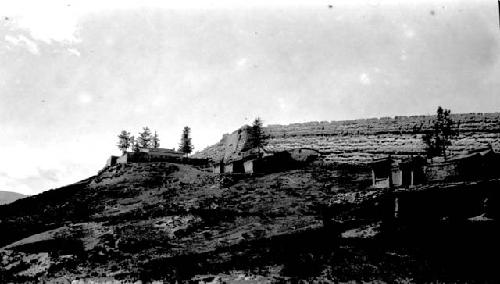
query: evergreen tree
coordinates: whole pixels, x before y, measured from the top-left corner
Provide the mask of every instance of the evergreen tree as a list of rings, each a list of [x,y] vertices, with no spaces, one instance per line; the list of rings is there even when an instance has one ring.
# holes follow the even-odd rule
[[[159,144],[160,140],[159,137],[156,131],[155,131],[153,136],[152,139],[152,147],[155,148],[159,148],[160,146],[160,142]]]
[[[130,141],[131,145],[131,148],[133,152],[139,152],[140,149],[138,141],[136,140],[139,140],[134,138],[136,137],[132,136],[131,137],[131,141],[130,139],[131,143]]]
[[[263,122],[261,118],[257,117],[254,121],[252,125],[248,130],[249,130],[249,135],[247,143],[248,143],[248,149],[257,148],[259,152],[260,154],[260,149],[261,149],[266,145],[268,144],[268,141],[270,137],[269,135],[266,135],[263,129]]]
[[[137,142],[140,148],[151,148],[152,146],[152,140],[153,138],[150,129],[147,127],[143,127],[143,131],[139,133],[139,137],[137,138]]]
[[[131,143],[134,141],[131,141],[130,133],[125,130],[122,130],[120,134],[118,135],[119,141],[117,145],[117,147],[121,150],[124,155],[131,146]]]
[[[451,112],[449,109],[443,109],[440,105],[437,110],[437,115],[434,121],[433,129],[428,133],[423,136],[423,140],[426,146],[427,157],[433,157],[443,155],[446,160],[446,149],[452,144],[451,140],[459,133],[453,127],[454,123],[450,116]]]
[[[178,151],[182,152],[186,154],[186,157],[191,153],[194,148],[191,142],[190,132],[191,130],[187,125],[185,128],[184,126],[183,132],[181,138],[181,142],[180,142]]]

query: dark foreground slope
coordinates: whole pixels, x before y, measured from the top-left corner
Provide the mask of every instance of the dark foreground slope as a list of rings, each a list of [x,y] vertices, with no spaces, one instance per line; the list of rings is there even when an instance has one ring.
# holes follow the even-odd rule
[[[420,237],[399,239],[382,234],[380,204],[383,192],[369,190],[370,176],[368,169],[360,166],[335,166],[313,165],[306,168],[260,176],[227,176],[222,178],[186,165],[157,163],[120,165],[109,168],[97,176],[66,187],[50,191],[0,207],[0,243],[1,249],[0,282],[29,282],[83,279],[103,280],[162,280],[169,282],[176,280],[255,280],[259,282],[288,282],[299,279],[344,281],[353,280],[382,280],[388,282],[403,282],[413,280],[447,280],[488,279],[492,270],[479,259],[485,254],[458,254],[466,247],[476,246],[456,240],[450,243],[440,228],[428,228],[432,235],[440,236],[433,245],[419,241]],[[351,230],[347,227],[323,227],[323,221],[332,217],[361,229]],[[343,238],[337,238],[337,233],[345,230]],[[335,212],[324,208],[339,208]],[[456,268],[469,267],[468,271]]]

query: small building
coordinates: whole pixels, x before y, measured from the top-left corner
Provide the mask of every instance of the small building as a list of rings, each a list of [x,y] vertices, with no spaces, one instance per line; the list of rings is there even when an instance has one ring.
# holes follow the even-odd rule
[[[376,188],[405,187],[411,187],[417,184],[423,183],[425,179],[423,168],[425,161],[422,157],[414,157],[404,160],[396,161],[389,157],[378,160],[371,163],[372,173],[372,186]]]
[[[428,181],[446,181],[469,180],[484,178],[496,177],[500,176],[500,160],[499,155],[490,149],[480,151],[476,151],[452,157],[446,160],[442,159],[433,159],[425,166],[424,171],[426,177]]]
[[[370,163],[372,176],[372,186],[376,188],[387,188],[392,186],[392,168],[391,170],[392,162],[391,157],[377,160]]]
[[[292,159],[290,153],[287,151],[280,152],[276,152],[271,155],[260,157],[253,157],[245,161],[243,165],[244,171],[246,173],[266,173],[277,172],[285,170],[292,168],[296,165],[296,161]]]
[[[127,163],[152,162],[179,162],[183,160],[184,153],[173,150],[175,149],[157,148],[140,148],[138,152],[128,152],[124,154],[117,159],[116,163],[126,164]]]
[[[270,152],[264,149],[251,149],[245,152],[241,153],[236,157],[225,161],[221,161],[213,165],[213,173],[266,173],[282,171],[311,162],[318,158],[320,155],[319,151],[308,148],[300,148],[284,151],[274,152]]]
[[[224,173],[224,164],[222,159],[221,161],[214,164],[213,165],[213,173],[220,174]]]
[[[391,165],[392,182],[395,187],[412,187],[418,184],[424,183],[426,179],[424,173],[423,168],[425,164],[425,160],[420,157],[413,157],[408,159],[400,161]]]
[[[224,166],[224,173],[245,173],[244,164],[244,159],[239,159],[235,160],[232,160],[227,162]]]
[[[108,167],[116,165],[117,161],[117,159],[120,157],[116,156],[110,156],[106,162],[106,167]]]

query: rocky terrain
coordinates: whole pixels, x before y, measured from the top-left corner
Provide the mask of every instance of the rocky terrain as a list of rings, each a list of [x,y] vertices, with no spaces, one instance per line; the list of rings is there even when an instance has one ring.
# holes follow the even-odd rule
[[[424,146],[421,136],[431,129],[435,116],[396,116],[379,118],[341,121],[298,123],[287,125],[269,125],[264,129],[271,137],[267,149],[272,150],[283,150],[301,147],[314,148],[322,153],[326,161],[339,162],[364,162],[389,155],[415,155],[424,153]],[[449,150],[452,154],[474,149],[491,147],[496,151],[500,151],[500,113],[469,113],[467,114],[452,114],[451,118],[455,121],[455,126],[459,133]],[[231,155],[243,147],[246,140],[245,127],[224,136],[221,141],[197,153],[196,157],[218,160]]]
[[[0,207],[0,283],[67,283],[74,280],[99,282],[114,281],[134,282],[140,280],[144,282],[239,283],[247,281],[261,283],[377,281],[381,283],[444,282],[479,282],[497,279],[495,264],[488,259],[499,254],[498,235],[482,222],[464,223],[442,218],[433,223],[423,223],[417,226],[397,225],[386,222],[388,190],[371,188],[371,169],[363,163],[331,163],[327,161],[367,161],[379,155],[418,153],[423,149],[419,137],[429,129],[430,117],[400,117],[372,120],[295,124],[287,126],[269,126],[265,129],[272,137],[268,149],[307,147],[320,149],[325,159],[303,167],[270,174],[253,174],[218,175],[190,165],[170,163],[140,163],[122,164],[102,169],[97,175],[70,185],[24,198]],[[499,147],[499,114],[462,114],[453,116],[460,124],[460,138],[453,143],[452,151],[459,152],[469,147]],[[248,133],[244,128],[224,137],[221,142],[198,153],[197,157],[209,157],[215,160],[236,156],[244,148]]]
[[[0,207],[1,253],[0,282],[53,281],[68,279],[164,280],[197,278],[207,274],[228,272],[229,277],[239,277],[235,271],[254,269],[271,269],[269,273],[256,273],[262,277],[280,277],[283,266],[283,255],[270,256],[262,250],[273,249],[276,242],[290,237],[294,243],[295,234],[314,234],[322,228],[322,215],[318,211],[336,195],[360,190],[359,196],[370,193],[364,191],[369,183],[369,170],[354,167],[359,174],[354,175],[347,169],[334,169],[317,165],[312,168],[300,169],[263,176],[218,176],[187,165],[162,163],[120,165],[107,168],[98,175],[71,185],[26,198]]]
[[[0,205],[7,204],[12,202],[18,199],[26,197],[25,195],[14,192],[8,191],[0,191]]]
[[[151,281],[205,283],[240,283],[246,281],[260,283],[373,281],[396,283],[437,280],[450,281],[473,279],[493,279],[495,270],[484,261],[484,253],[485,235],[495,239],[495,234],[462,237],[464,233],[453,235],[451,243],[448,232],[428,224],[421,233],[412,232],[410,239],[389,234],[382,221],[385,191],[370,189],[371,169],[361,165],[334,165],[317,162],[303,168],[265,175],[216,175],[187,165],[166,163],[128,164],[106,168],[97,175],[68,186],[48,191],[0,207],[0,283],[68,283],[75,280],[100,282],[113,281]],[[430,236],[440,236],[431,244],[421,242]],[[495,247],[489,246],[487,252],[496,253]]]

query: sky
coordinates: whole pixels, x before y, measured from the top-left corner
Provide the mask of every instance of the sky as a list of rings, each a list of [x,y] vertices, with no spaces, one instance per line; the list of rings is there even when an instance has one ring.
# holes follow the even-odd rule
[[[0,189],[32,195],[86,178],[97,173],[111,154],[118,155],[117,136],[122,129],[136,135],[145,125],[159,133],[161,147],[177,147],[184,126],[191,126],[195,151],[219,141],[224,133],[229,133],[259,116],[268,124],[272,124],[434,113],[439,104],[456,112],[496,112],[500,110],[500,29],[497,1],[307,1],[303,0],[281,1],[188,1],[167,2],[163,1],[53,1],[14,1],[0,4],[0,177]]]

